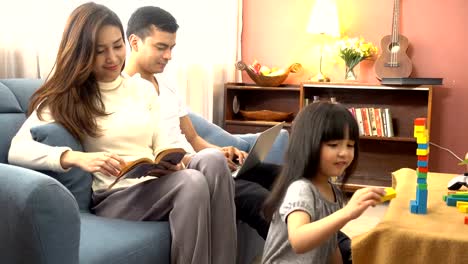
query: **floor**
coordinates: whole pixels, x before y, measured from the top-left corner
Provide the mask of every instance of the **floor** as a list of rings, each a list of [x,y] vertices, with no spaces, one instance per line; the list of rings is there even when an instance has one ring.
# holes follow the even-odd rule
[[[377,225],[384,215],[388,207],[388,202],[372,207],[368,208],[360,217],[356,219],[351,221],[341,229],[345,233],[351,238],[366,232],[368,231]],[[262,261],[260,256],[251,264],[258,264]]]

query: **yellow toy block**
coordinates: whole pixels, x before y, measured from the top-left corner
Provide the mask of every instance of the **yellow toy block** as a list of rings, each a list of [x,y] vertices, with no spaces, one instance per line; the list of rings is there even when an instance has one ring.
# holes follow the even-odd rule
[[[427,129],[422,131],[416,131],[415,129],[413,134],[415,138],[420,137],[426,137],[428,136],[428,132]]]
[[[385,192],[386,194],[382,197],[381,198],[381,202],[384,202],[392,199],[396,197],[396,193],[395,189],[394,189],[390,187],[386,188],[385,187]]]
[[[417,149],[416,154],[416,155],[420,156],[424,156],[429,154],[429,148],[427,149]]]
[[[428,137],[426,136],[419,136],[417,137],[416,138],[417,144],[428,144],[429,142]]]
[[[462,206],[468,206],[468,202],[464,201],[457,201],[456,204],[457,209],[458,208]]]
[[[414,131],[417,132],[424,132],[426,130],[426,126],[415,125],[414,127]]]
[[[458,206],[458,210],[463,213],[468,213],[468,205],[463,205],[459,207]]]

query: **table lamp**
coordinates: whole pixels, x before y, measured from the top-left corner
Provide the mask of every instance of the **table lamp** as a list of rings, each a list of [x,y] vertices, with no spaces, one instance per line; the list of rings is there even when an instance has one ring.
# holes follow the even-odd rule
[[[312,10],[307,28],[307,32],[313,34],[321,34],[320,62],[319,69],[319,73],[311,79],[311,81],[326,82],[330,82],[330,78],[326,77],[322,72],[322,65],[323,53],[324,39],[325,35],[333,37],[339,37],[340,33],[338,17],[337,9],[335,0],[317,0]]]

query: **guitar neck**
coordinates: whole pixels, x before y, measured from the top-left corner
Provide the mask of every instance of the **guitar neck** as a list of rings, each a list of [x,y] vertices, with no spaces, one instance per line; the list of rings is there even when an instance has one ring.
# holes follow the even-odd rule
[[[392,29],[392,42],[394,43],[398,43],[399,41],[399,20],[400,4],[400,0],[394,0],[393,18]]]

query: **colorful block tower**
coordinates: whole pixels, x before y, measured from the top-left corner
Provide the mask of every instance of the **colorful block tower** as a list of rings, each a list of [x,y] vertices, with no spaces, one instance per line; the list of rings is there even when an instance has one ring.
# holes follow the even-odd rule
[[[410,209],[411,213],[420,214],[427,214],[427,198],[428,194],[427,187],[428,160],[429,148],[429,137],[427,128],[426,123],[426,118],[416,118],[414,121],[414,136],[416,139],[418,146],[416,153],[418,157],[417,164],[417,179],[416,196],[416,200],[410,200]]]

